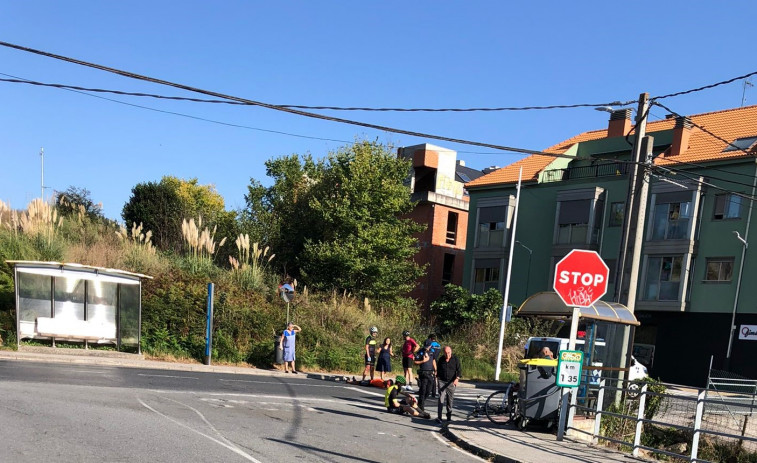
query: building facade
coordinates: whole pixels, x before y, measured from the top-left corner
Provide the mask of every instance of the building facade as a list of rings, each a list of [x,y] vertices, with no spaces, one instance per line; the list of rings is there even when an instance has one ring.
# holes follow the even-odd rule
[[[635,313],[641,324],[635,335],[635,350],[654,376],[670,382],[704,386],[711,360],[714,367],[757,379],[757,363],[751,360],[757,352],[757,286],[748,283],[757,279],[757,252],[746,244],[753,235],[752,207],[757,179],[757,106],[682,117],[671,117],[647,124],[647,135],[653,137],[653,159],[645,221],[634,224],[643,237],[639,276],[636,285]],[[470,193],[470,216],[462,284],[477,294],[491,287],[504,289],[515,202],[515,190],[519,169],[524,169],[511,280],[510,302],[517,305],[537,291],[551,291],[555,264],[572,249],[596,250],[610,267],[610,286],[604,300],[611,301],[615,299],[616,273],[626,207],[633,137],[630,109],[612,113],[607,129],[583,133],[544,151],[550,155],[533,155],[465,184]]]
[[[466,241],[468,209],[468,197],[464,190],[464,184],[481,176],[482,172],[468,168],[458,159],[455,151],[428,144],[399,148],[398,156],[411,160],[411,170],[407,181],[411,192],[411,200],[416,204],[408,217],[427,226],[426,230],[418,234],[419,249],[414,258],[416,263],[425,267],[425,273],[419,280],[410,296],[418,301],[427,314],[431,303],[440,296],[446,284],[462,285],[464,253]]]

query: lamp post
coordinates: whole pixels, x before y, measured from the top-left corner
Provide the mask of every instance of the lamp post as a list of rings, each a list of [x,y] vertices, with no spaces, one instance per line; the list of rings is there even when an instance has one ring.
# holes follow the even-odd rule
[[[529,255],[528,262],[527,272],[527,276],[525,288],[525,295],[524,300],[528,297],[529,293],[528,290],[530,278],[530,271],[532,255],[532,250],[528,247],[523,244],[519,241],[515,241],[516,245],[517,244],[527,251]]]
[[[729,333],[730,331],[726,358],[725,361],[725,369],[729,371],[730,365],[731,355],[735,329],[736,329],[735,321],[742,278],[746,251],[748,247],[748,243],[744,237],[742,237],[738,231],[731,232],[735,235],[736,239],[740,241],[742,245],[741,261],[739,267],[739,274],[737,282],[732,313],[732,318]]]

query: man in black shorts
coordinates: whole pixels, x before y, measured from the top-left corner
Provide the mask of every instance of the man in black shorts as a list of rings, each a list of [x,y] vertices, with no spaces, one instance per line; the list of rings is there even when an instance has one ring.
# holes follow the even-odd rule
[[[389,413],[398,414],[406,413],[412,416],[419,416],[425,419],[430,419],[430,414],[424,411],[418,409],[416,399],[410,394],[399,389],[406,384],[405,377],[400,375],[396,377],[395,381],[388,385],[385,395],[385,405]],[[403,395],[406,397],[399,400],[399,395]]]
[[[365,366],[361,380],[365,380],[367,375],[370,374],[370,380],[374,379],[376,359],[376,355],[377,335],[378,331],[377,327],[374,326],[370,328],[370,334],[365,341]]]

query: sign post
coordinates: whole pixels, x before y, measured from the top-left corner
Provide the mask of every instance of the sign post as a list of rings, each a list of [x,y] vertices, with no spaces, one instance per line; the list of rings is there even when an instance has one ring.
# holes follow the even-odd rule
[[[570,357],[575,353],[575,344],[580,314],[580,308],[591,306],[607,293],[609,269],[597,252],[593,251],[574,249],[558,262],[555,268],[555,273],[553,285],[554,290],[567,307],[573,307],[569,348],[568,352],[561,350],[558,357],[562,359],[563,352]],[[577,387],[580,382],[581,367],[579,367],[575,386],[560,380],[560,364],[558,364],[558,381],[557,385],[563,387],[563,392],[557,441],[562,439],[566,424],[572,424],[573,409],[568,413],[567,395],[569,388]],[[569,363],[564,366],[567,380],[574,375],[568,373],[574,369]],[[571,403],[575,405],[576,395],[572,394]],[[583,358],[583,352],[581,352],[580,361],[582,366]]]
[[[575,388],[580,386],[584,352],[572,350],[564,350],[559,352],[558,360],[556,386],[570,388]]]
[[[289,317],[289,312],[290,302],[293,300],[295,292],[293,286],[288,283],[286,283],[279,286],[279,291],[283,300],[287,303],[287,313],[285,323],[289,323],[291,321]]]
[[[214,305],[213,303],[214,283],[208,283],[207,308],[206,331],[206,342],[204,360],[204,365],[211,365],[213,320],[213,311]]]

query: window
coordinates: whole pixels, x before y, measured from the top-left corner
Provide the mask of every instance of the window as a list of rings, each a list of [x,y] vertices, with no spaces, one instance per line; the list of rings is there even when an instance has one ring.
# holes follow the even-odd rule
[[[499,247],[503,246],[505,233],[505,222],[506,206],[499,206],[495,207],[481,207],[478,211],[478,242],[476,247]]]
[[[683,256],[665,256],[663,257],[649,257],[647,263],[647,272],[643,295],[643,300],[654,301],[678,301],[679,297],[682,269]]]
[[[448,214],[447,226],[446,235],[446,243],[452,245],[456,245],[456,234],[458,222],[458,213],[453,212],[449,211]]]
[[[726,147],[722,152],[727,152],[741,150],[746,150],[750,148],[757,140],[757,136],[753,136],[751,137],[738,138],[728,145]]]
[[[732,256],[727,258],[707,258],[704,280],[713,282],[717,281],[722,282],[728,282],[732,280],[734,259]]]
[[[610,208],[609,227],[617,227],[622,226],[625,213],[625,202],[615,202],[610,204]]]
[[[580,200],[560,201],[559,206],[558,233],[557,244],[585,244],[587,241],[587,234],[589,223],[591,200],[590,199]]]
[[[716,195],[715,201],[714,218],[715,220],[734,219],[741,219],[741,207],[743,198],[734,194],[729,193],[725,194]]]
[[[670,240],[685,239],[689,233],[689,225],[691,217],[691,191],[686,191],[677,193],[665,193],[657,195],[653,219],[652,240]]]
[[[442,274],[442,285],[446,285],[452,282],[453,276],[455,258],[454,254],[445,253],[444,256]]]
[[[474,294],[482,294],[491,288],[498,288],[500,272],[500,259],[478,259],[475,264],[474,286],[473,291]]]

